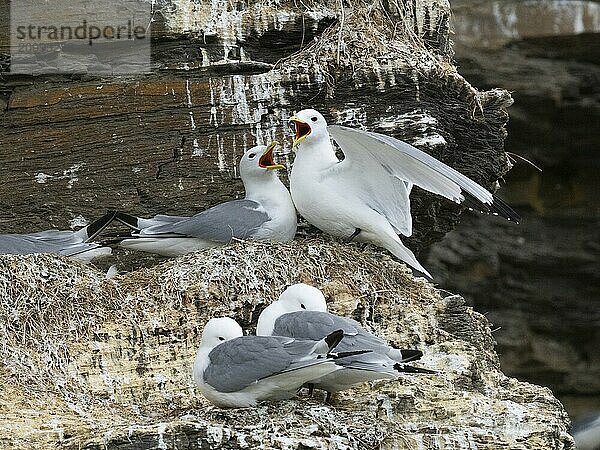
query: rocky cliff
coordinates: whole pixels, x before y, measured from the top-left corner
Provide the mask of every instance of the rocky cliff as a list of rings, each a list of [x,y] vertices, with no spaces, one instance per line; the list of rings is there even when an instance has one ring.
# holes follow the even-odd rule
[[[94,269],[52,257],[3,257],[0,261],[2,364],[1,443],[17,448],[192,448],[196,447],[343,448],[572,448],[566,414],[549,390],[508,378],[500,372],[488,322],[456,296],[443,297],[431,287],[408,276],[404,268],[379,254],[319,241],[307,241],[283,246],[242,245],[195,255],[110,280]],[[72,76],[19,76],[3,73],[0,82],[0,218],[3,232],[78,227],[109,206],[141,214],[189,214],[242,193],[235,163],[246,147],[276,138],[285,143],[280,158],[289,163],[290,141],[285,122],[293,111],[310,105],[323,111],[330,121],[390,133],[436,156],[492,190],[511,165],[503,149],[510,94],[503,90],[477,91],[456,71],[449,42],[450,7],[446,1],[366,2],[262,2],[167,0],[155,3],[153,27],[154,74],[104,79],[85,73]],[[250,330],[261,308],[290,282],[312,282],[327,291],[333,310],[356,317],[395,343],[416,346],[426,352],[422,364],[440,371],[439,376],[407,377],[342,394],[332,407],[307,398],[246,411],[222,411],[210,407],[195,391],[188,373],[204,321],[213,315],[231,314]],[[414,189],[415,234],[408,244],[418,252],[456,226],[461,208]],[[0,51],[6,54],[7,36],[1,34]],[[7,14],[0,14],[0,29],[6,29]]]
[[[525,217],[520,227],[508,227],[502,222],[466,217],[458,230],[432,249],[428,263],[437,279],[445,286],[464,295],[477,310],[488,312],[487,317],[501,330],[496,333],[503,369],[514,376],[551,387],[573,415],[583,415],[596,409],[600,401],[600,361],[598,352],[600,315],[600,213],[598,173],[600,169],[598,124],[600,119],[600,3],[591,1],[535,1],[526,3],[509,1],[453,2],[456,60],[462,74],[480,89],[499,86],[510,90],[515,102],[511,107],[506,150],[529,159],[542,168],[542,173],[515,157],[516,165],[507,176],[503,194]]]
[[[309,106],[323,111],[330,122],[363,127],[395,135],[436,156],[490,189],[497,189],[497,181],[511,166],[502,148],[510,96],[505,90],[476,91],[457,71],[452,63],[449,42],[449,4],[441,0],[386,2],[374,6],[369,2],[227,2],[198,3],[187,0],[171,0],[153,3],[153,74],[104,79],[85,74],[70,76],[21,76],[5,74],[0,84],[6,103],[0,125],[1,151],[0,218],[4,232],[82,225],[107,207],[143,214],[167,213],[189,214],[240,194],[242,187],[237,175],[237,158],[250,146],[277,138],[284,144],[281,158],[289,163],[290,137],[287,121],[294,111]],[[457,224],[460,208],[416,189],[413,197],[414,235],[408,244],[417,252],[440,238]]]
[[[507,377],[500,370],[488,320],[468,307],[459,296],[442,294],[425,281],[412,278],[405,266],[373,251],[320,240],[303,240],[283,245],[241,243],[188,256],[109,280],[96,269],[53,256],[0,257],[0,304],[2,388],[0,443],[14,449],[46,448],[131,449],[246,448],[303,448],[498,449],[573,448],[567,415],[550,390]],[[247,331],[252,331],[261,310],[289,284],[301,281],[323,288],[333,312],[354,317],[396,345],[416,347],[425,352],[420,365],[440,372],[436,375],[404,376],[396,381],[372,383],[338,395],[331,406],[323,403],[323,398],[304,398],[264,405],[250,410],[221,410],[211,406],[194,387],[190,370],[204,324],[210,317],[228,315],[237,319]]]

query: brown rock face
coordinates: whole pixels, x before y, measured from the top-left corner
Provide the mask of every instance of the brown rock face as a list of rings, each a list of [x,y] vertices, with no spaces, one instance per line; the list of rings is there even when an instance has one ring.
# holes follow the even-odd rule
[[[3,403],[0,410],[11,426],[0,430],[0,440],[12,448],[130,448],[307,448],[464,448],[469,445],[490,449],[572,448],[565,411],[549,390],[506,377],[500,371],[488,320],[465,305],[460,296],[441,296],[432,286],[409,275],[405,266],[371,251],[362,251],[356,246],[313,240],[306,240],[278,246],[244,243],[199,253],[108,280],[92,268],[52,256],[0,257],[0,312]],[[327,295],[331,310],[356,318],[395,345],[417,347],[425,353],[419,365],[439,371],[438,375],[404,376],[395,381],[377,382],[339,394],[331,407],[321,400],[304,398],[262,405],[256,409],[227,411],[212,407],[195,389],[190,370],[204,324],[211,317],[228,315],[238,320],[247,331],[252,331],[261,310],[288,285],[301,281],[320,287]]]
[[[141,214],[169,213],[188,214],[241,194],[242,185],[237,178],[237,160],[247,147],[276,139],[284,143],[280,158],[290,163],[291,138],[286,120],[295,110],[311,106],[323,111],[329,122],[364,127],[395,135],[432,154],[491,189],[510,166],[502,148],[510,96],[504,91],[477,92],[458,74],[450,59],[448,33],[450,10],[445,1],[426,1],[373,5],[359,2],[351,7],[333,2],[274,3],[230,2],[214,6],[182,0],[171,0],[155,11],[153,75],[101,79],[87,75],[26,77],[6,74],[0,84],[7,101],[0,126],[0,147],[4,164],[0,168],[0,218],[3,232],[19,232],[54,227],[65,228],[94,218],[102,208],[115,208]],[[417,253],[457,224],[459,207],[419,191],[412,197],[416,232],[408,243]]]

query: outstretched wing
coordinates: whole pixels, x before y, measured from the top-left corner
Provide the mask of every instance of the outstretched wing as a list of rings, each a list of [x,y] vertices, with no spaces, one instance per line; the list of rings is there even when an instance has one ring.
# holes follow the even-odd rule
[[[397,221],[406,217],[398,209],[405,208],[403,196],[399,202],[387,201],[394,196],[393,191],[398,190],[399,183],[411,183],[431,192],[441,195],[457,203],[464,203],[468,206],[483,212],[495,214],[517,222],[521,219],[511,208],[479,184],[447,165],[407,143],[386,135],[339,126],[327,127],[331,135],[344,152],[345,158],[340,164],[340,169],[356,174],[356,178],[361,179],[358,174],[365,173],[373,174],[379,178],[368,183],[377,183],[374,193],[372,185],[364,188],[369,197],[375,195],[380,210],[397,230],[402,231],[402,222]]]
[[[137,236],[142,237],[193,237],[217,242],[228,243],[232,238],[245,239],[251,238],[270,218],[259,203],[247,199],[231,201],[217,205],[191,217],[182,220],[163,223],[142,229]]]

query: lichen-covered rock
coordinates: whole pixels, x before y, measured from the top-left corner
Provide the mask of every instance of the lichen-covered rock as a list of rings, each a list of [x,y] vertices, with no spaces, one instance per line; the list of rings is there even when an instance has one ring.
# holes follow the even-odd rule
[[[452,448],[573,449],[566,412],[548,389],[508,378],[500,371],[492,334],[485,317],[466,306],[460,296],[443,295],[424,280],[412,278],[405,266],[369,249],[318,240],[305,240],[286,244],[242,243],[191,255],[111,279],[92,268],[54,256],[0,256],[0,340],[2,387],[0,443],[19,449],[42,448],[140,449],[145,448],[366,448],[447,449]],[[261,310],[289,284],[302,281],[320,287],[328,298],[330,311],[354,317],[394,344],[419,348],[425,353],[419,365],[439,371],[438,375],[403,376],[399,380],[371,383],[337,395],[333,405],[327,405],[318,397],[263,404],[257,409],[223,410],[211,406],[196,390],[190,373],[204,323],[213,316],[232,315],[251,333]]]

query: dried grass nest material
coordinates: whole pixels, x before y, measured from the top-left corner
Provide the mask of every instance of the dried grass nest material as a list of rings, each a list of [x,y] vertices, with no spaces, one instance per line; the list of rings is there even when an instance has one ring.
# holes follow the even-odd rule
[[[108,280],[92,267],[49,255],[0,256],[0,315],[3,400],[0,413],[10,420],[10,428],[0,427],[0,442],[15,448],[55,448],[58,443],[64,448],[176,448],[203,447],[240,448],[438,448],[442,441],[452,448],[461,448],[461,441],[491,449],[503,444],[515,448],[570,448],[565,411],[549,390],[507,378],[500,371],[489,326],[484,317],[466,307],[460,296],[441,297],[432,284],[413,278],[406,266],[370,249],[318,239],[308,239],[284,244],[240,243],[183,257]],[[203,325],[211,316],[230,315],[251,331],[261,310],[287,286],[300,280],[324,289],[332,311],[355,317],[396,345],[416,346],[426,351],[421,365],[441,371],[439,376],[409,377],[363,386],[340,395],[333,407],[307,398],[264,405],[255,410],[227,411],[213,407],[196,391],[190,373]]]
[[[452,61],[452,54],[448,40],[449,30],[450,6],[447,1],[433,0],[427,0],[418,2],[380,2],[356,1],[347,6],[340,2],[329,5],[337,20],[309,44],[297,52],[279,61],[275,66],[283,72],[293,72],[307,66],[327,85],[328,96],[332,96],[336,85],[341,79],[349,76],[358,83],[365,83],[376,74],[385,78],[391,69],[427,76],[436,73],[452,78],[459,77]],[[439,48],[433,48],[426,43],[426,39],[440,40],[446,42]],[[302,8],[306,8],[308,13],[315,8],[322,8],[322,5],[302,2]]]

